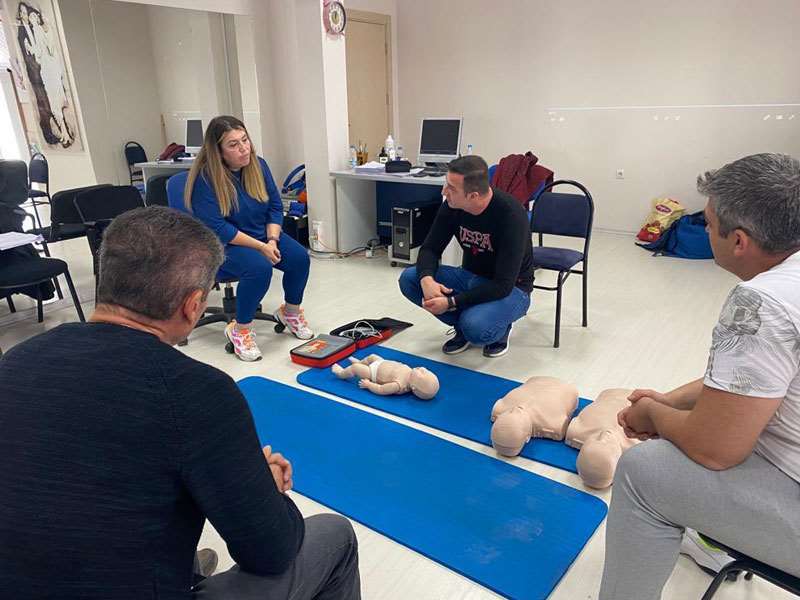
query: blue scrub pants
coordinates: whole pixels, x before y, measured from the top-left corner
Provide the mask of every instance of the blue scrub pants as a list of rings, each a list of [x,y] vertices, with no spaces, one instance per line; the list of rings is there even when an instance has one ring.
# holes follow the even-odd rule
[[[282,260],[273,266],[264,254],[253,248],[229,244],[225,246],[225,261],[217,273],[217,280],[234,279],[239,280],[236,292],[237,298],[237,323],[248,323],[252,321],[259,304],[269,288],[274,267],[283,272],[283,284],[285,303],[301,305],[309,274],[310,260],[306,249],[290,236],[281,233],[278,245]]]

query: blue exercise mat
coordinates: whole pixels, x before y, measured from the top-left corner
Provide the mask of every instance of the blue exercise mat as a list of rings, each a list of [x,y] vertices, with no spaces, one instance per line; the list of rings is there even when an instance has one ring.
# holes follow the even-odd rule
[[[329,369],[310,369],[299,374],[296,379],[300,384],[344,398],[462,437],[491,446],[491,410],[495,402],[521,383],[511,380],[432,360],[384,347],[373,346],[356,352],[353,356],[361,358],[374,353],[386,359],[398,361],[413,367],[423,366],[435,373],[440,380],[440,390],[436,397],[429,401],[422,401],[410,394],[395,396],[380,396],[358,387],[356,378],[346,380],[337,378]],[[521,456],[552,466],[577,473],[576,463],[578,451],[561,442],[533,438],[521,451]],[[573,417],[591,402],[581,398]],[[340,361],[341,366],[350,365],[349,360]]]
[[[511,599],[546,599],[606,515],[607,506],[596,497],[420,431],[302,390],[258,377],[249,377],[238,383],[250,405],[262,445],[270,444],[293,462],[295,490],[432,559],[490,589]]]

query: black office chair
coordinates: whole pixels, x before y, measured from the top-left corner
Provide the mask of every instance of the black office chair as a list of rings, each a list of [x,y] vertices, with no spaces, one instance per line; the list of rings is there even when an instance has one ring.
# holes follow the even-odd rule
[[[143,147],[138,142],[130,141],[124,145],[124,152],[129,172],[130,181],[130,185],[141,189],[144,185],[143,173],[141,169],[134,166],[137,163],[147,162],[147,156]]]
[[[49,166],[47,161],[43,154],[39,153],[32,154],[28,168],[28,203],[33,209],[39,228],[43,226],[38,210],[38,206],[50,204],[49,179]],[[34,188],[34,184],[38,184],[46,186],[44,190]]]
[[[25,210],[30,205],[28,171],[28,166],[23,160],[0,160],[0,206],[3,210],[0,220],[0,231],[22,231],[22,226],[26,215],[30,217],[35,228],[38,221]]]
[[[161,174],[150,177],[147,181],[146,186],[145,204],[148,206],[158,205],[163,206],[169,206],[166,187],[168,181],[173,174]]]
[[[699,535],[710,544],[723,550],[734,559],[734,560],[723,567],[716,575],[700,600],[711,600],[722,583],[727,579],[734,579],[743,572],[746,580],[751,580],[754,574],[795,595],[800,597],[800,578],[792,575],[746,555],[719,542],[703,534]]]
[[[33,230],[30,232],[42,235],[48,244],[86,236],[86,229],[75,207],[74,200],[81,193],[103,187],[111,187],[111,184],[101,184],[97,185],[70,189],[57,192],[51,197],[51,225]]]
[[[232,284],[239,280],[233,278],[217,279],[217,284],[224,284],[222,307],[207,306],[205,310],[206,314],[196,323],[195,328],[201,327],[213,323],[222,322],[226,324],[235,319],[236,313],[236,298]],[[185,171],[169,177],[166,186],[168,205],[174,209],[191,214],[185,207],[183,193],[189,173]],[[274,331],[279,334],[285,330],[285,325],[279,321],[271,314],[263,313],[260,303],[254,316],[254,320],[268,321],[274,323]],[[234,353],[234,348],[231,342],[227,342],[225,348],[227,353]],[[183,347],[189,340],[184,340],[178,344]]]
[[[37,212],[36,217],[26,212],[26,207],[31,206],[29,196],[29,183],[28,166],[23,160],[0,160],[0,204],[4,208],[3,217],[0,221],[0,231],[22,231],[24,220],[28,217],[31,221],[32,227],[29,231],[33,233],[41,233],[41,226],[37,228],[37,224],[41,225]],[[46,258],[50,256],[46,238],[41,245],[41,249]],[[59,299],[64,298],[57,278],[53,282]],[[13,304],[9,298],[9,307]]]
[[[17,312],[12,299],[13,294],[25,294],[37,300],[38,321],[43,322],[43,300],[52,297],[54,288],[60,292],[57,279],[59,275],[64,275],[69,287],[80,321],[85,319],[66,262],[59,259],[40,257],[34,247],[29,244],[21,247],[0,251],[0,298],[5,298],[11,312]],[[0,232],[22,232],[25,218],[34,221],[34,217],[24,211],[23,205],[28,201],[28,166],[22,161],[0,160]]]
[[[534,267],[558,272],[556,287],[533,285],[535,289],[557,292],[554,347],[560,347],[560,331],[562,292],[563,285],[571,273],[581,275],[583,279],[582,326],[588,326],[587,309],[588,253],[592,227],[594,207],[592,196],[582,184],[569,180],[558,180],[543,187],[534,199],[530,227],[532,233],[538,234],[538,246],[533,247],[533,259]],[[545,234],[584,238],[583,252],[565,248],[553,247],[545,247],[542,240]],[[580,189],[581,194],[560,193],[549,191],[557,185],[569,185]],[[578,263],[583,263],[580,270],[574,268]]]
[[[86,235],[93,258],[93,269],[97,285],[99,278],[99,252],[102,241],[103,232],[115,217],[125,212],[144,206],[141,194],[134,186],[102,186],[79,194],[74,199],[74,206],[86,230]]]
[[[43,322],[43,301],[42,284],[46,284],[61,275],[65,277],[76,311],[81,322],[86,322],[66,261],[54,258],[43,258],[34,253],[29,256],[23,256],[18,253],[12,254],[12,250],[0,251],[0,297],[6,297],[11,313],[17,311],[11,299],[12,294],[22,293],[33,296],[37,302],[37,317],[39,323]]]

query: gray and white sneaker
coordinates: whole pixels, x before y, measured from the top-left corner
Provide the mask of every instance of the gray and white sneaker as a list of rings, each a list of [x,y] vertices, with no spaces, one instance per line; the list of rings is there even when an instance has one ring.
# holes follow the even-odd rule
[[[715,575],[727,564],[735,560],[724,551],[709,543],[700,536],[697,531],[686,527],[681,544],[680,553],[690,557],[701,569],[710,574]]]

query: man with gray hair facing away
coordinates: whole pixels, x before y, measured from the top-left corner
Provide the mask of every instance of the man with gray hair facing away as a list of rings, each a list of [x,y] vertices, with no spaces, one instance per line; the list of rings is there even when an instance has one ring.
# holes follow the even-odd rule
[[[618,418],[629,437],[654,438],[627,451],[618,463],[607,527],[605,565],[599,600],[657,600],[677,560],[682,533],[686,527],[700,531],[723,544],[800,577],[797,551],[800,538],[800,161],[782,154],[760,154],[746,157],[698,178],[698,190],[709,199],[705,211],[711,245],[717,265],[743,279],[729,294],[713,332],[705,376],[665,394],[646,389],[635,390]]]
[[[357,544],[350,522],[337,515],[318,515],[305,520],[287,493],[292,488],[292,466],[282,455],[260,446],[248,404],[230,376],[171,347],[187,337],[203,312],[224,252],[215,234],[192,217],[162,206],[132,210],[116,218],[106,230],[101,250],[98,296],[90,323],[67,323],[15,346],[0,361],[1,414],[0,425],[0,588],[17,599],[49,598],[90,600],[176,599],[360,599]],[[192,571],[195,551],[206,518],[217,529],[238,567],[198,582]]]

